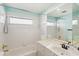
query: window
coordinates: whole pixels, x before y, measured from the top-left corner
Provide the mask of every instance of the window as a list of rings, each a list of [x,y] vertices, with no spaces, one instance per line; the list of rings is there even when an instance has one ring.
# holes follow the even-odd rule
[[[4,23],[5,21],[4,17],[2,16],[0,16],[0,23]]]
[[[11,17],[10,20],[10,24],[30,24],[28,25],[32,24],[32,20],[26,19],[17,18]]]
[[[54,26],[56,24],[49,22],[45,23],[48,25],[46,26]]]

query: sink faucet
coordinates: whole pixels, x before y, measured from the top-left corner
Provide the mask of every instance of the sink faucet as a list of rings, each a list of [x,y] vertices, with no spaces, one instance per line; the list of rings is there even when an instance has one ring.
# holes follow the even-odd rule
[[[64,44],[60,45],[63,46],[61,47],[67,50],[67,49],[70,47]]]
[[[62,48],[66,49],[67,51],[69,47],[69,44],[72,42],[67,42],[69,43],[65,43],[61,44]]]
[[[72,43],[70,42],[67,43],[68,45]]]

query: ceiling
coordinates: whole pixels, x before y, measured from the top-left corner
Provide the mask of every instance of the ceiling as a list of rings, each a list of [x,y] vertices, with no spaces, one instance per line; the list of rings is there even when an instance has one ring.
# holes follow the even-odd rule
[[[71,12],[72,12],[72,4],[70,3],[66,3],[60,7],[57,8],[48,14],[49,15],[55,17],[57,17],[65,15]]]
[[[62,3],[6,3],[5,5],[12,7],[21,9],[30,11],[31,12],[40,14],[51,8],[52,7],[57,9],[53,10],[52,12],[48,13],[48,16],[59,17],[67,14],[73,11],[72,10],[72,7],[73,9],[73,10],[77,10],[79,8],[76,6],[79,6],[79,4],[74,4],[73,2],[74,9],[72,6],[72,3],[63,3],[65,4],[60,7],[59,7],[58,6]],[[57,7],[58,7],[59,8],[55,8]]]
[[[48,8],[53,7],[54,7],[60,4],[61,3],[6,3],[7,6],[13,7],[21,9],[30,11],[36,13],[41,13],[47,10]]]

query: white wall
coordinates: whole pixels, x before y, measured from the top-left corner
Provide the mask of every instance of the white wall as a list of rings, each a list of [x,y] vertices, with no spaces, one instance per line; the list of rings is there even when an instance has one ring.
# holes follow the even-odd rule
[[[57,30],[56,27],[57,26],[48,26],[47,29],[48,34],[47,32],[48,35],[48,39],[56,39],[57,38],[56,35],[57,32],[55,31]]]
[[[47,27],[47,31],[48,39],[56,39],[57,37],[57,22],[55,18],[53,19],[48,19],[48,20],[49,24],[50,23],[54,23],[52,25],[48,25]],[[49,20],[53,20],[51,21],[49,21]]]
[[[17,25],[9,24],[8,27],[8,34],[5,34],[5,39],[6,37],[5,42],[8,46],[9,50],[10,48],[14,48],[21,47],[22,46],[31,44],[31,43],[35,44],[35,41],[36,43],[39,39],[40,41],[40,34],[39,30],[40,32],[39,25],[39,16],[35,15],[37,16],[29,14],[23,15],[24,14],[20,15],[18,13],[12,12],[8,12],[8,16],[22,17],[27,18],[31,18],[33,21],[33,25],[32,26],[28,25]],[[9,18],[8,17],[8,19],[9,19]]]
[[[41,39],[47,39],[47,24],[46,26],[47,22],[47,15],[43,14],[41,15],[40,16],[40,26],[41,34],[40,32],[41,36]]]
[[[3,32],[4,24],[2,23],[2,19],[4,23],[5,17],[5,12],[3,6],[0,6],[0,45],[3,44],[5,37]]]

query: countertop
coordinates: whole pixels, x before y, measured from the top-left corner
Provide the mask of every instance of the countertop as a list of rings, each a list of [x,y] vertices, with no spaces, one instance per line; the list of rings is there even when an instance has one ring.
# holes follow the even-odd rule
[[[79,51],[75,48],[71,46],[70,46],[68,50],[62,48],[61,45],[62,43],[66,43],[66,41],[55,39],[48,39],[44,40],[41,40],[37,42],[42,45],[43,46],[44,46],[48,49],[55,53],[56,55],[61,56],[79,56]]]

